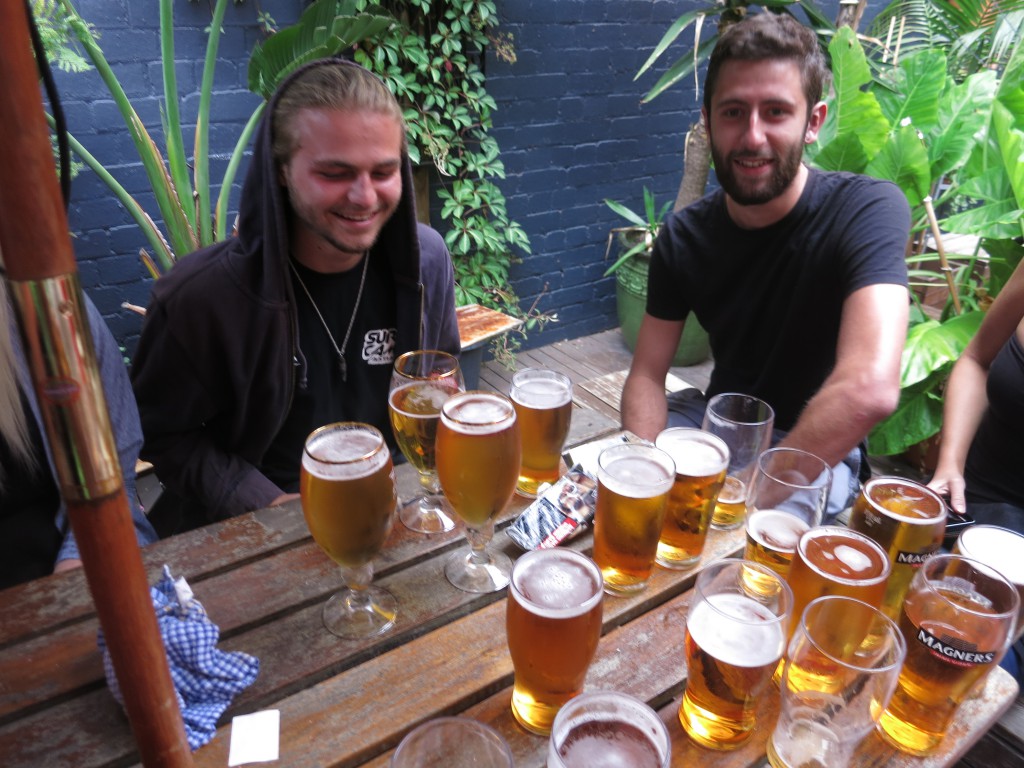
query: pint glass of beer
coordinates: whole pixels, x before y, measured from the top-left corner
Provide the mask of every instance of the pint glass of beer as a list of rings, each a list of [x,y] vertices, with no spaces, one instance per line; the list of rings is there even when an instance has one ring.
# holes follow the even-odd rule
[[[572,384],[568,376],[547,369],[525,368],[513,374],[510,393],[520,427],[522,446],[522,459],[517,488],[520,495],[535,498],[543,486],[551,485],[559,478],[562,449],[569,431],[572,408]]]
[[[423,723],[408,733],[402,740],[392,756],[389,768],[478,768],[483,765],[492,768],[514,768],[513,756],[507,742],[497,731],[481,722],[465,717],[441,717]]]
[[[594,524],[594,541],[593,556],[602,571],[605,591],[613,595],[627,595],[642,590],[646,585],[652,570],[663,525],[667,497],[675,477],[675,467],[668,454],[653,446],[627,442],[607,448],[598,456],[598,488]]]
[[[686,622],[685,647],[687,670],[686,688],[679,712],[681,725],[695,742],[710,749],[726,750],[738,748],[750,738],[755,725],[756,701],[770,682],[783,653],[793,606],[793,594],[784,580],[765,566],[743,560],[721,560],[708,565],[697,578],[694,597]],[[775,589],[750,589],[749,570],[760,571],[759,584],[771,583]]]
[[[772,768],[798,768],[809,765],[846,768],[855,748],[872,730],[893,692],[906,652],[905,640],[896,624],[879,610],[855,599],[839,596],[827,596],[811,601],[797,624],[786,654],[785,670],[782,678],[779,719],[767,745],[768,758]]]
[[[724,481],[729,458],[728,448],[720,438],[701,430],[686,428],[670,428],[661,432],[656,439],[656,445],[671,457],[675,465],[675,479],[667,501],[664,522],[657,548],[656,562],[666,568],[677,569],[690,568],[699,561],[703,551],[716,499]]]
[[[552,727],[546,768],[593,768],[597,766],[627,766],[631,768],[669,768],[671,757],[671,742],[667,728],[658,715],[645,703],[631,696],[619,692],[600,691],[583,694],[569,701],[559,712]]]
[[[493,535],[495,521],[513,495],[520,467],[520,440],[516,412],[507,397],[493,392],[470,391],[454,395],[443,404],[436,446],[436,459],[439,478],[445,495],[466,526],[470,549],[454,553],[446,563],[445,575],[453,585],[468,592],[485,593],[499,590],[508,585],[512,562],[503,553],[487,551],[486,547]]]
[[[393,625],[397,610],[395,598],[385,589],[370,586],[373,574],[372,560],[380,551],[391,529],[398,499],[390,454],[382,434],[374,426],[353,422],[326,425],[311,433],[305,443],[300,472],[300,488],[303,513],[312,536],[320,548],[341,567],[346,587],[329,599],[323,610],[323,623],[330,632],[341,637],[366,637],[384,632]]]
[[[730,462],[725,483],[719,494],[711,523],[713,527],[720,529],[733,529],[743,525],[746,508],[746,501],[758,456],[770,446],[774,421],[774,412],[770,405],[756,397],[737,393],[722,393],[711,398],[706,408],[702,429],[718,436],[727,444],[730,454]]]
[[[902,751],[919,756],[928,755],[938,747],[959,706],[979,680],[997,665],[1009,645],[1018,613],[1019,597],[1015,587],[988,565],[956,555],[936,555],[923,564],[915,574],[903,603],[899,624],[907,645],[907,656],[892,699],[879,720],[879,731],[884,738]]]
[[[440,533],[454,528],[453,511],[441,493],[436,471],[435,446],[441,406],[450,396],[465,389],[459,361],[449,353],[433,350],[416,350],[401,355],[394,362],[389,399],[389,415],[397,445],[410,464],[417,469],[424,493],[400,505],[399,518],[408,529],[423,533]]]
[[[899,618],[901,604],[915,571],[942,546],[947,516],[946,505],[934,491],[916,482],[898,477],[875,477],[866,482],[852,508],[849,527],[872,538],[887,552],[892,568],[882,609],[893,619]]]
[[[601,632],[602,618],[603,583],[600,570],[591,559],[573,550],[558,547],[531,551],[519,558],[513,567],[507,603],[506,632],[515,675],[512,697],[512,712],[518,722],[530,732],[547,735],[558,710],[570,699],[581,693],[587,670],[596,651]]]
[[[979,524],[970,526],[960,533],[953,548],[953,553],[984,563],[997,571],[1016,587],[1020,598],[1020,610],[1014,632],[1014,643],[1024,635],[1024,535],[1012,530],[992,525]]]
[[[783,577],[787,576],[800,538],[807,530],[820,524],[824,514],[831,485],[832,470],[822,459],[808,452],[793,448],[777,447],[765,451],[759,458],[747,502],[746,537],[745,559],[764,564]]]

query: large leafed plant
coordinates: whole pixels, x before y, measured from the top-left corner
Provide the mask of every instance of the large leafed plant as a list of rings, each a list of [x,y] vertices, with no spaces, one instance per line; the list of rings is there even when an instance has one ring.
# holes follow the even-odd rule
[[[896,411],[869,435],[869,452],[881,455],[897,453],[936,434],[942,426],[942,391],[950,369],[980,325],[984,303],[993,297],[1024,253],[1020,240],[1024,233],[1024,45],[1018,42],[1002,74],[986,68],[959,81],[950,74],[946,55],[941,50],[922,48],[900,59],[898,66],[872,66],[853,32],[841,28],[830,46],[834,83],[829,102],[830,115],[816,145],[806,154],[811,162],[822,169],[859,172],[892,181],[901,187],[911,206],[915,233],[925,229],[977,236],[979,248],[964,256],[965,266],[949,273],[950,301],[937,319],[916,306],[901,365],[901,399]],[[948,275],[918,266],[935,255],[909,255],[912,283],[926,284]],[[983,249],[989,260],[986,281],[979,281],[975,263]],[[960,211],[937,221],[933,211],[943,208]]]

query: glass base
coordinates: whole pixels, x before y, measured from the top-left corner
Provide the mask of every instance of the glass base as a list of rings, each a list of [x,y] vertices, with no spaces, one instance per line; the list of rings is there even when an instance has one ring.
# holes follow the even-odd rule
[[[370,637],[386,632],[394,625],[397,613],[397,601],[393,595],[385,589],[371,586],[360,592],[348,589],[343,590],[332,596],[324,606],[322,614],[323,623],[326,629],[336,636],[344,638],[363,638]]]
[[[445,567],[445,574],[449,582],[458,589],[473,593],[486,593],[498,591],[506,587],[509,582],[512,564],[510,559],[501,552],[485,552],[478,562],[472,549],[464,549],[456,552],[448,558]]]
[[[442,495],[423,495],[416,497],[402,505],[399,514],[399,519],[406,528],[416,532],[428,534],[443,533],[454,529],[455,523],[450,505]]]

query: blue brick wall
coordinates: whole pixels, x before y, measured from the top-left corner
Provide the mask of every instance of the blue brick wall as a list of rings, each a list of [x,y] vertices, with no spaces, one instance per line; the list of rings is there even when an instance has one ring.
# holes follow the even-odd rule
[[[524,226],[534,251],[513,268],[513,282],[525,309],[543,292],[537,307],[558,313],[559,321],[530,336],[527,347],[600,331],[615,325],[614,278],[602,278],[607,230],[622,223],[602,202],[607,196],[639,210],[645,184],[664,202],[674,198],[681,174],[683,136],[698,111],[692,83],[676,87],[646,106],[639,101],[674,55],[666,56],[662,68],[634,83],[634,75],[671,22],[695,4],[695,0],[497,0],[502,32],[513,36],[518,61],[510,65],[487,52],[488,89],[498,103],[493,126],[508,176],[501,184],[512,217]],[[146,305],[151,282],[137,255],[146,241],[103,183],[87,169],[74,181],[69,220],[83,283],[120,341],[132,352],[142,323],[119,307],[123,301]],[[157,4],[152,0],[77,0],[78,11],[101,31],[101,46],[158,145],[163,145],[159,111],[162,94]],[[283,26],[296,20],[303,4],[293,0],[264,0],[229,5],[220,46],[211,127],[212,177],[216,182],[243,124],[259,100],[245,87],[249,50],[262,37],[255,19],[259,10],[267,11]],[[121,118],[96,72],[57,75],[70,130],[154,214],[151,192]],[[209,3],[175,0],[177,72],[183,125],[194,125],[210,9]],[[232,219],[238,196],[237,183],[232,198]],[[192,130],[186,129],[186,146],[190,146]]]

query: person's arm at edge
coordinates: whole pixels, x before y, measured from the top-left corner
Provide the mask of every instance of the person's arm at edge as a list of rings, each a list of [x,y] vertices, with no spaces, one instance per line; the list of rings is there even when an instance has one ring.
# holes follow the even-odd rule
[[[672,321],[657,319],[645,313],[642,320],[630,370],[624,385],[621,400],[622,427],[652,442],[665,427],[667,420],[667,404],[665,392],[665,381],[684,326],[684,321]]]
[[[802,449],[815,454],[831,465],[837,464],[864,438],[873,426],[895,410],[899,399],[900,362],[908,323],[908,293],[904,286],[896,284],[874,284],[857,289],[844,300],[834,369],[819,390],[806,405],[797,422],[781,444]]]
[[[108,406],[111,427],[122,472],[125,493],[135,529],[137,542],[141,547],[154,542],[158,537],[137,499],[135,467],[143,440],[140,422],[126,367],[117,344],[95,306],[87,300],[87,312],[93,336],[99,373]],[[54,571],[61,572],[81,565],[78,548],[72,532],[69,528],[57,556]],[[68,514],[62,502],[61,513]]]
[[[941,439],[936,469],[928,485],[941,494],[948,495],[950,504],[957,512],[964,513],[966,509],[964,472],[968,451],[988,404],[986,390],[988,373],[992,362],[1004,344],[1022,323],[1024,316],[1024,262],[1020,263],[987,312],[980,327],[953,368],[945,393]]]

